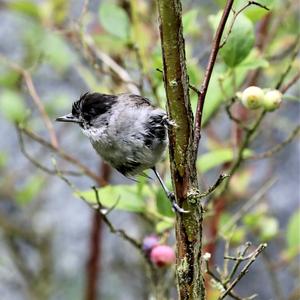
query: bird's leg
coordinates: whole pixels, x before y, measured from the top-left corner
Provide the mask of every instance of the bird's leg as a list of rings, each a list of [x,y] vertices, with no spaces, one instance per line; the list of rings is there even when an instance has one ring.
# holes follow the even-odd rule
[[[187,211],[180,207],[176,202],[175,196],[174,193],[169,191],[169,190],[160,176],[158,172],[157,172],[155,167],[151,168],[159,181],[162,187],[168,198],[171,202],[172,207],[174,211],[181,213],[189,213],[189,211]]]

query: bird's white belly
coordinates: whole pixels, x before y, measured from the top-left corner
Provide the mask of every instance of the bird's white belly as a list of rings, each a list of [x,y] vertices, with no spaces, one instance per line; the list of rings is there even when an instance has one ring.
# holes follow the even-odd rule
[[[115,168],[120,170],[120,166],[133,165],[137,165],[134,169],[129,171],[130,175],[134,175],[139,173],[146,169],[153,167],[158,162],[162,155],[165,149],[165,143],[156,144],[158,145],[154,149],[150,149],[144,145],[143,141],[138,140],[134,139],[124,139],[115,141],[106,137],[100,140],[96,140],[90,139],[92,144],[94,148],[101,157]]]

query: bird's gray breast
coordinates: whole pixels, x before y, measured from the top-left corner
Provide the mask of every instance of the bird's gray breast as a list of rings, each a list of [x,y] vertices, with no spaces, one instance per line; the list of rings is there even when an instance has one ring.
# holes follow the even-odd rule
[[[166,129],[162,120],[165,114],[162,110],[153,108],[138,110],[133,107],[119,106],[119,111],[115,112],[106,118],[102,116],[102,120],[98,120],[97,128],[91,129],[88,134],[85,132],[89,137],[92,144],[101,157],[124,175],[134,175],[139,173],[146,169],[153,167],[160,159],[166,147]]]

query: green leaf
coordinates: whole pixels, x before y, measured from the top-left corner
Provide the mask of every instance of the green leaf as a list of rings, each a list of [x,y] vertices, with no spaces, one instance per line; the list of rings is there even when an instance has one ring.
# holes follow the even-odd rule
[[[256,48],[254,48],[243,62],[242,62],[237,66],[236,70],[242,71],[244,69],[248,71],[249,70],[254,70],[258,68],[266,68],[270,65],[268,61],[262,57],[261,56],[259,52]]]
[[[219,79],[223,72],[221,72],[217,70],[215,70],[212,74],[207,93],[205,103],[203,110],[203,118],[202,122],[204,127],[207,124],[210,119],[219,108],[224,101],[226,100],[226,95],[224,95],[222,91],[220,86]],[[230,90],[228,90],[228,91],[230,95]]]
[[[219,70],[215,70],[212,74],[207,93],[205,103],[203,110],[203,121],[202,119],[203,126],[205,126],[224,101],[226,100],[226,96],[223,93],[220,87],[219,80],[219,79],[222,74]],[[198,98],[195,97],[196,101],[194,102],[195,104],[193,108],[195,109]]]
[[[18,93],[7,89],[2,92],[0,96],[0,110],[3,115],[9,120],[13,122],[19,122],[23,121],[27,114],[27,110],[24,104],[22,96]]]
[[[159,213],[165,216],[169,216],[170,217],[174,216],[174,212],[172,210],[171,204],[169,200],[166,196],[162,188],[160,188],[157,190],[156,197],[156,205]]]
[[[229,148],[225,149],[219,149],[211,151],[200,156],[198,160],[197,161],[197,166],[198,170],[202,173],[204,173],[210,170],[227,162],[231,162],[234,158],[234,154],[233,149]],[[243,157],[246,158],[251,156],[253,152],[246,148],[243,154]]]
[[[26,183],[24,187],[17,191],[16,196],[16,202],[22,205],[28,204],[31,201],[38,195],[42,188],[45,181],[44,180],[41,176],[32,176]]]
[[[298,249],[296,250],[300,249],[300,233],[299,235],[300,229],[300,210],[298,210],[291,216],[289,222],[287,226],[286,237],[287,247],[288,245],[289,250]]]
[[[151,192],[149,186],[144,186],[142,190],[138,191],[137,185],[110,185],[98,189],[99,198],[102,204],[103,205],[108,208],[115,206],[116,210],[117,209],[133,212],[144,212],[146,208],[145,201],[144,203],[145,198],[151,196]],[[89,191],[81,192],[76,193],[77,196],[81,196],[91,204],[97,204],[94,190]]]
[[[221,48],[220,53],[226,65],[232,68],[237,66],[240,63],[247,57],[254,45],[255,40],[254,27],[251,21],[247,17],[240,13],[236,19],[225,45]],[[220,12],[216,15],[209,16],[209,21],[213,29],[216,30],[221,18],[222,12]],[[232,15],[228,20],[223,37],[223,38],[227,37],[227,33],[229,32],[229,27],[232,20]]]
[[[240,14],[237,18],[230,34],[228,38],[226,43],[220,51],[220,53],[223,58],[225,63],[230,67],[234,67],[241,63],[248,55],[253,47],[255,40],[254,29],[253,25],[250,20],[246,17],[244,15]]]
[[[126,13],[123,9],[113,3],[105,2],[100,5],[99,14],[99,20],[104,29],[109,33],[123,40],[127,41],[130,35],[130,22],[128,17]]]

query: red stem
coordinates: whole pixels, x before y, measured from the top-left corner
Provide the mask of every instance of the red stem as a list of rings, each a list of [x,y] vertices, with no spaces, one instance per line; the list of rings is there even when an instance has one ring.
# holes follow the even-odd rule
[[[204,80],[199,94],[195,118],[195,124],[194,147],[194,159],[196,159],[198,147],[201,136],[200,134],[201,130],[202,115],[203,111],[204,103],[206,96],[213,69],[215,64],[218,52],[220,48],[220,44],[223,32],[224,32],[225,26],[229,16],[234,0],[228,0],[225,7],[219,24],[215,35],[208,63],[205,74]]]
[[[85,300],[98,300],[97,293],[97,286],[99,275],[99,269],[101,254],[101,245],[100,247],[101,240],[102,224],[101,215],[95,210],[92,217],[92,225],[90,235],[90,247],[89,245],[90,252],[86,267],[87,271],[86,286],[86,291]]]
[[[89,248],[90,250],[86,267],[86,283],[85,300],[100,300],[97,292],[97,287],[100,275],[100,265],[101,255],[102,227],[103,223],[100,215],[96,209],[92,216],[92,224],[90,233],[90,237]],[[101,177],[105,181],[100,183],[103,185],[107,185],[110,177],[111,172],[111,168],[106,164],[102,162],[101,165]]]

